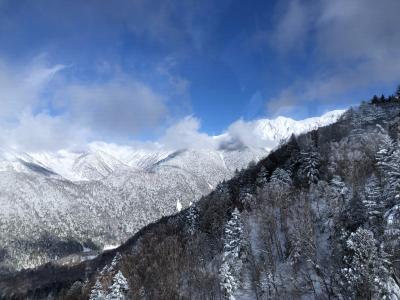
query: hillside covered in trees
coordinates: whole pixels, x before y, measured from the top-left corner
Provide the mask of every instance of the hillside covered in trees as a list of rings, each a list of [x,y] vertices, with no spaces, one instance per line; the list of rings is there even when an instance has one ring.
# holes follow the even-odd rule
[[[13,276],[0,278],[0,298],[7,299],[400,299],[400,144],[400,94],[386,98],[376,98],[346,112],[338,122],[303,135],[294,136],[265,159],[241,171],[231,180],[220,183],[214,191],[180,213],[160,220],[145,227],[120,247],[74,266],[56,266],[48,264],[35,270],[22,271]]]

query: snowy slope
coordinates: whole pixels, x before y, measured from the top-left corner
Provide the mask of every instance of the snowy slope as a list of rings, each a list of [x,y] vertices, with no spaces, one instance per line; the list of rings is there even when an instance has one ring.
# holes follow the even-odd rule
[[[278,141],[289,138],[293,134],[298,135],[302,133],[310,131],[319,127],[328,125],[334,122],[343,114],[343,110],[337,110],[326,113],[320,117],[307,118],[299,121],[284,117],[278,117],[272,120],[267,119],[263,119],[252,122],[253,132],[263,140]]]
[[[99,150],[100,151],[85,153],[79,156],[75,161],[72,167],[72,170],[76,177],[77,178],[85,179],[90,180],[99,180],[106,177],[110,174],[117,170],[129,167],[115,157],[103,151]]]
[[[13,151],[11,150],[0,149],[0,172],[4,171],[17,172],[21,172],[29,174],[33,174],[43,176],[56,176],[58,175],[54,172],[44,164],[34,158],[26,153]]]

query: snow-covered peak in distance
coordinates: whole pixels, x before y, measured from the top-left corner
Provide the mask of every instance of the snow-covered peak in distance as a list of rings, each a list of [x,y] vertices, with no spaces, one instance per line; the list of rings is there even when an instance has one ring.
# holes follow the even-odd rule
[[[319,117],[315,117],[309,118],[302,120],[297,121],[290,118],[280,116],[275,119],[263,119],[254,121],[253,128],[253,132],[263,140],[278,141],[289,138],[293,134],[297,135],[306,132],[313,130],[319,127],[325,126],[335,122],[344,112],[343,110],[336,110],[326,113]]]
[[[227,133],[214,137],[220,141],[220,148],[227,149],[234,149],[242,146],[261,148],[270,151],[277,146],[283,140],[285,140],[293,134],[298,135],[310,131],[314,129],[334,123],[345,111],[343,110],[337,110],[326,113],[319,117],[314,117],[301,120],[296,120],[281,116],[274,119],[261,119],[247,122],[240,120],[234,123],[229,127]]]
[[[48,175],[54,173],[72,181],[89,180],[98,180],[106,177],[117,170],[129,169],[134,170],[147,170],[162,162],[172,154],[177,153],[186,161],[188,153],[175,152],[181,149],[171,149],[157,143],[142,145],[138,144],[134,146],[109,144],[104,142],[94,142],[87,145],[87,150],[78,152],[66,150],[61,150],[54,152],[23,153],[5,150],[0,151],[0,171],[9,170],[20,172],[30,172],[34,171]],[[210,136],[216,143],[217,147],[213,149],[208,149],[210,157],[232,157],[226,152],[237,151],[249,148],[262,150],[266,153],[278,145],[280,141],[288,138],[293,133],[297,135],[334,122],[343,114],[344,110],[335,110],[327,113],[319,117],[315,117],[297,121],[286,117],[278,117],[274,119],[261,119],[247,122],[243,121],[238,121],[231,125],[225,133],[217,136]],[[204,152],[205,149],[190,149],[194,158],[205,154],[197,155],[196,151]]]
[[[59,176],[44,164],[27,153],[19,152],[9,149],[0,148],[0,171],[13,171],[25,173],[35,174],[39,174],[45,176]]]

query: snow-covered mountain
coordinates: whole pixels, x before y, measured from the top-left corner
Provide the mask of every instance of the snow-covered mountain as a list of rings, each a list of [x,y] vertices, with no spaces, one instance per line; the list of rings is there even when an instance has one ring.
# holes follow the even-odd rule
[[[239,172],[188,208],[144,227],[119,247],[100,253],[86,249],[84,253],[67,256],[55,263],[32,270],[0,277],[0,299],[92,298],[118,294],[121,298],[138,299],[326,299],[330,298],[351,299],[400,299],[400,251],[400,201],[399,192],[400,180],[397,173],[400,157],[398,137],[400,124],[398,99],[390,98],[364,104],[347,112],[339,121],[310,133],[291,138],[263,159]],[[230,153],[229,159],[240,156],[239,150],[226,150],[219,158],[213,151],[186,150],[174,152],[154,165],[143,177],[132,179],[121,174],[121,179],[107,185],[117,187],[118,193],[143,192],[136,190],[142,185],[139,181],[155,183],[150,174],[158,174],[161,183],[167,183],[149,191],[151,204],[156,204],[157,190],[169,193],[168,185],[174,185],[173,198],[183,196],[186,184],[175,184],[182,179],[205,176],[201,161],[206,160],[212,176],[218,174],[222,159],[228,167],[229,162],[224,155]],[[143,208],[132,199],[122,203],[114,203],[114,211],[121,219]],[[114,220],[108,224],[110,234],[120,229]],[[116,178],[113,173],[105,179]],[[69,242],[70,250],[76,244]],[[83,181],[87,183],[105,181]],[[97,230],[105,223],[99,223]]]
[[[307,132],[322,126],[325,126],[334,122],[338,119],[339,116],[343,114],[343,110],[336,110],[327,113],[319,117],[308,118],[304,120],[297,121],[290,118],[284,117],[278,117],[275,119],[270,120],[268,119],[261,119],[249,123],[252,127],[252,131],[263,140],[268,141],[278,141],[289,138],[293,134],[298,135],[302,133]]]
[[[118,170],[124,169],[147,170],[160,163],[175,158],[187,160],[192,155],[194,160],[200,149],[188,152],[164,147],[160,145],[146,146],[127,146],[111,145],[100,141],[89,144],[86,151],[78,151],[60,150],[56,152],[40,152],[26,153],[8,149],[0,149],[0,171],[13,171],[25,173],[41,173],[48,176],[57,175],[70,181],[93,180],[101,180]],[[212,137],[217,143],[216,149],[207,150],[210,157],[216,156],[234,159],[228,164],[234,168],[244,168],[249,161],[257,157],[248,157],[249,153],[241,150],[247,148],[252,148],[262,152],[268,152],[281,141],[289,138],[292,133],[296,135],[333,123],[342,114],[343,110],[336,110],[320,116],[299,121],[284,117],[279,117],[275,119],[262,119],[241,124],[245,129],[245,134],[238,136],[234,130],[229,130],[223,134]],[[259,141],[256,144],[249,142],[250,139]],[[240,156],[230,154],[240,151]],[[243,160],[242,155],[248,156]],[[206,153],[201,148],[200,152]]]
[[[31,267],[70,254],[80,251],[85,247],[93,249],[109,244],[119,244],[143,226],[160,218],[175,213],[177,201],[185,207],[211,191],[219,182],[231,178],[236,169],[242,169],[252,161],[258,161],[282,140],[287,138],[293,133],[297,134],[334,122],[343,112],[336,111],[320,117],[297,121],[286,118],[279,118],[272,120],[260,120],[248,123],[250,136],[262,141],[264,147],[255,147],[229,131],[222,135],[214,137],[219,143],[215,149],[171,149],[160,146],[146,147],[119,146],[102,143],[91,143],[87,151],[81,152],[62,150],[57,152],[25,153],[7,150],[0,150],[0,263],[0,267],[7,269]]]

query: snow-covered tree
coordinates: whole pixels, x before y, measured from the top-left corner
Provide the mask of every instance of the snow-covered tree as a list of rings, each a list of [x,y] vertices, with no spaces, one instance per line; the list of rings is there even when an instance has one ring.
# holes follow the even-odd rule
[[[239,287],[238,280],[236,277],[237,275],[232,272],[232,267],[229,262],[229,261],[225,260],[222,264],[220,268],[221,286],[225,295],[226,299],[234,299],[234,293],[238,288]]]
[[[399,201],[400,195],[400,149],[397,148],[390,156],[387,161],[381,164],[381,165],[386,171],[387,177],[387,181],[389,185],[389,194],[392,198],[393,197],[389,203],[394,202],[392,203],[396,203]]]
[[[385,184],[385,188],[384,192],[387,204],[395,204],[400,196],[400,172],[399,168],[400,164],[400,150],[396,144],[387,134],[383,134],[379,150],[376,155],[377,164],[381,172],[382,177]]]
[[[383,194],[384,206],[386,208],[386,212],[384,212],[385,228],[384,229],[385,249],[396,259],[400,258],[400,212],[400,150],[398,144],[393,141],[387,134],[383,133],[380,145],[380,149],[376,156],[377,164],[381,172],[382,181],[384,182]]]
[[[344,196],[348,194],[349,193],[349,189],[340,176],[334,175],[331,181],[331,185],[337,194]]]
[[[368,180],[365,186],[365,197],[363,200],[364,205],[367,211],[368,217],[372,223],[377,220],[375,219],[382,216],[383,209],[382,200],[382,190],[379,183],[378,178],[373,174]]]
[[[362,103],[358,109],[358,114],[356,118],[360,120],[362,123],[366,123],[369,124],[374,123],[379,119],[385,116],[385,113],[380,106],[372,105],[366,103]]]
[[[99,280],[97,280],[90,293],[90,295],[89,300],[105,300],[105,294],[103,290],[103,288]]]
[[[273,172],[270,179],[270,184],[273,185],[284,187],[289,187],[292,183],[291,174],[287,171],[283,169],[279,168],[276,168]]]
[[[304,175],[305,175],[307,179],[309,184],[317,183],[319,178],[319,174],[320,156],[318,152],[314,149],[313,150],[306,152],[301,152],[302,171]]]
[[[237,257],[239,256],[240,246],[241,246],[242,234],[243,232],[241,219],[239,210],[236,207],[233,211],[230,219],[225,227],[224,234],[224,250],[227,255]]]
[[[101,272],[100,273],[101,275],[105,275],[111,273],[116,270],[116,268],[122,257],[120,253],[118,252],[117,252],[112,261],[110,265],[105,265]]]
[[[382,167],[390,160],[390,156],[391,156],[396,147],[395,143],[387,133],[385,129],[384,129],[380,126],[378,126],[378,128],[381,132],[380,145],[379,150],[376,156],[377,162],[378,162],[378,166]]]
[[[329,198],[331,208],[334,213],[338,213],[342,211],[344,207],[349,201],[351,197],[351,191],[350,189],[342,179],[340,176],[334,175],[330,183],[330,189],[328,195],[328,200]]]
[[[243,229],[240,217],[240,213],[236,207],[233,212],[231,217],[227,223],[224,230],[224,244],[222,262],[219,272],[221,280],[221,286],[225,295],[226,299],[234,299],[234,293],[239,286],[240,280],[240,271],[242,264],[240,257],[240,253],[242,242]]]
[[[275,284],[275,282],[273,274],[269,270],[265,270],[265,271],[261,276],[259,284],[259,286],[264,297],[261,299],[274,299],[276,298],[274,286]]]
[[[126,295],[129,289],[129,287],[126,279],[120,271],[118,271],[113,278],[112,285],[109,287],[109,291],[106,297],[106,300],[123,300],[127,299]]]
[[[396,260],[400,259],[400,204],[396,204],[388,210],[386,212],[384,215],[385,225],[384,232],[385,248],[392,256],[392,258]]]
[[[254,191],[253,187],[245,186],[241,188],[239,192],[239,200],[242,204],[246,205],[250,205],[254,203],[255,199],[254,195]]]
[[[346,249],[348,254],[344,256],[345,267],[341,270],[342,278],[342,283],[345,288],[347,293],[351,292],[351,296],[357,299],[388,299],[388,285],[391,281],[389,269],[390,265],[383,250],[379,245],[371,231],[361,228],[355,232],[351,233],[346,242]]]

